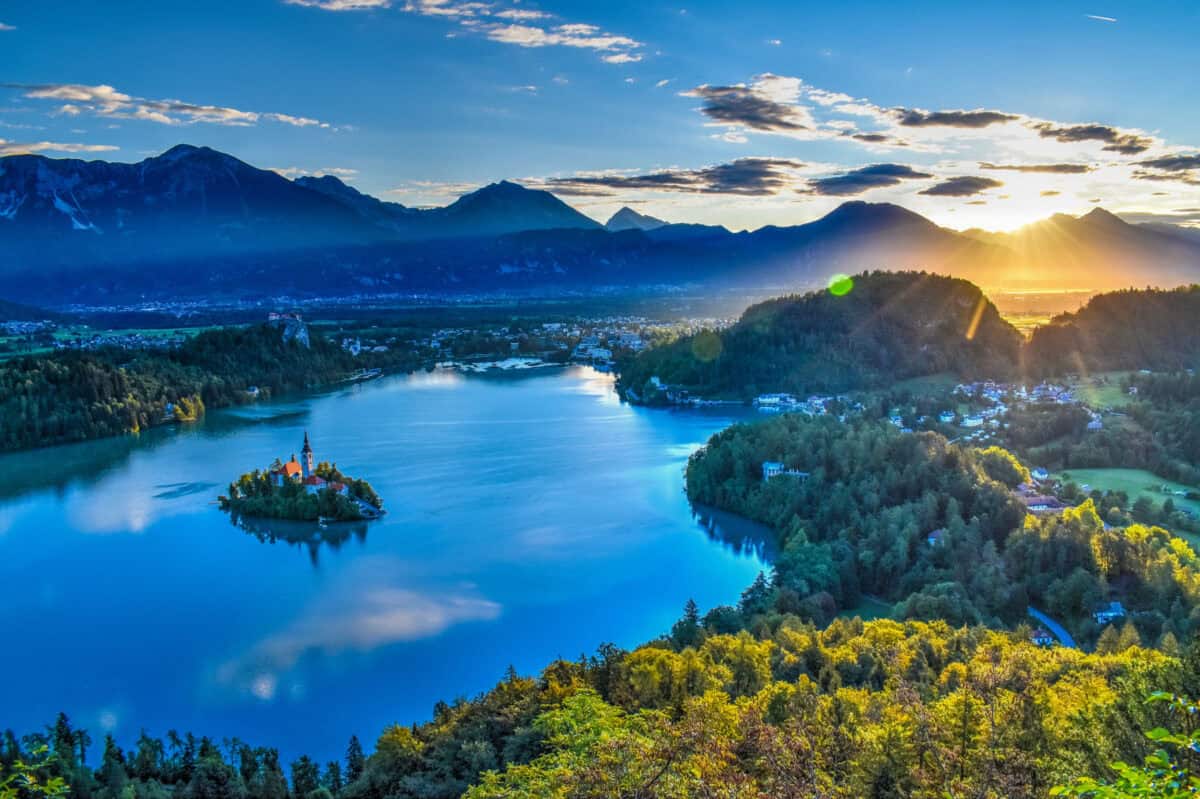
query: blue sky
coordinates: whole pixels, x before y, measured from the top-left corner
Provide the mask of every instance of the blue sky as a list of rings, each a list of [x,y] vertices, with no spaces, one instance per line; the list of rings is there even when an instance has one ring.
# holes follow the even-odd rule
[[[676,221],[721,222],[737,228],[806,221],[849,199],[899,202],[951,227],[1009,228],[1058,211],[1078,213],[1098,204],[1114,210],[1200,223],[1200,4],[1193,2],[813,3],[637,3],[474,0],[209,0],[204,3],[0,1],[0,151],[137,161],[182,141],[211,146],[289,175],[330,171],[368,193],[407,204],[439,204],[470,188],[505,177],[548,188],[599,219],[625,204]]]

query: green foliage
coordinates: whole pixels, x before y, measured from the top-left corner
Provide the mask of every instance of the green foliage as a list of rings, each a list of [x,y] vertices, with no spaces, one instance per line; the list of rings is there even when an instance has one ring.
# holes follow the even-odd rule
[[[1200,729],[1194,721],[1200,709],[1189,701],[1165,692],[1154,692],[1146,702],[1168,704],[1185,732],[1172,732],[1160,726],[1147,732],[1145,737],[1158,748],[1145,757],[1140,768],[1118,761],[1110,766],[1116,777],[1109,779],[1080,778],[1069,784],[1057,786],[1050,791],[1050,796],[1073,797],[1080,799],[1184,799],[1200,794],[1200,777],[1195,774],[1196,766],[1200,764]]]
[[[1030,473],[1011,453],[997,447],[981,450],[959,448],[933,433],[902,434],[889,424],[786,414],[751,424],[736,425],[714,436],[689,462],[686,487],[692,501],[727,510],[769,525],[780,539],[772,584],[757,582],[742,600],[739,617],[722,631],[753,628],[755,618],[785,611],[826,623],[838,610],[856,607],[865,593],[892,603],[897,618],[944,619],[957,624],[1014,624],[1023,620],[1030,603],[1064,621],[1087,640],[1099,634],[1090,614],[1118,585],[1127,604],[1139,610],[1121,648],[1169,632],[1180,638],[1200,629],[1200,559],[1187,543],[1161,528],[1141,524],[1107,527],[1091,498],[1059,515],[1030,517],[1008,488],[1026,481]],[[761,463],[776,460],[809,475],[762,480]]]
[[[978,456],[982,467],[989,477],[1011,488],[1032,482],[1030,470],[1018,460],[1012,453],[998,446],[992,446],[979,451]]]
[[[1054,318],[1051,323],[1035,329],[1028,346],[1027,368],[1045,374],[1059,374],[1084,370],[1091,372],[1131,369],[1169,370],[1200,365],[1200,333],[1195,320],[1200,317],[1200,285],[1168,290],[1152,289],[1120,291],[1096,295],[1079,311]]]
[[[257,386],[261,396],[270,396],[332,383],[361,368],[373,366],[394,366],[411,370],[416,364],[416,355],[404,350],[354,357],[314,332],[308,348],[294,341],[284,342],[278,329],[266,324],[248,327],[215,329],[201,333],[174,350],[66,352],[36,357],[28,356],[0,362],[0,451],[71,442],[135,432],[169,421],[192,421],[202,416],[206,408],[224,407],[251,401],[248,389]]]
[[[880,386],[887,382],[943,372],[993,376],[1010,372],[1017,360],[1021,338],[976,287],[963,280],[916,272],[877,272],[856,276],[852,282],[853,290],[839,294],[823,291],[768,301],[748,308],[736,325],[718,334],[707,330],[646,352],[622,367],[620,385],[641,392],[651,376],[706,396],[752,397],[761,392],[783,391],[801,394]]]

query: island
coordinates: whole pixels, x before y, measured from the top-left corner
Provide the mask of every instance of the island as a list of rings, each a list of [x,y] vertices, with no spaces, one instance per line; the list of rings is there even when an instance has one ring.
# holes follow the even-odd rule
[[[307,431],[305,432],[300,460],[293,454],[286,463],[278,459],[266,470],[256,470],[242,475],[229,485],[228,494],[217,497],[221,509],[241,516],[299,521],[334,522],[372,520],[384,514],[382,500],[367,481],[345,475],[335,465],[328,462],[314,463],[314,455]]]

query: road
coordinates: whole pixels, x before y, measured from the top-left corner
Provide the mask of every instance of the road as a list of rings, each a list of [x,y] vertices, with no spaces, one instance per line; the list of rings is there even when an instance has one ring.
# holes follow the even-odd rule
[[[1040,623],[1059,640],[1062,645],[1074,648],[1078,648],[1076,643],[1070,633],[1060,624],[1047,615],[1033,607],[1028,607],[1028,614]]]

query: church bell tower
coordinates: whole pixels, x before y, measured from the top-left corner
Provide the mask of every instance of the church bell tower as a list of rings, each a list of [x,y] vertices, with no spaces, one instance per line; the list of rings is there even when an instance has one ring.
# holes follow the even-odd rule
[[[313,474],[313,453],[307,432],[305,430],[303,447],[301,453],[301,458],[302,474],[303,478],[307,478]]]

